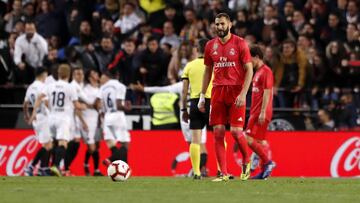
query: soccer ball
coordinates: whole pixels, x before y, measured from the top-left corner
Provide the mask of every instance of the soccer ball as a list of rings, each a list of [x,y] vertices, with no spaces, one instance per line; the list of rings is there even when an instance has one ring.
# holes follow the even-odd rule
[[[108,176],[114,181],[125,181],[129,178],[131,174],[131,170],[128,164],[123,161],[119,160],[116,160],[109,165],[107,171]]]

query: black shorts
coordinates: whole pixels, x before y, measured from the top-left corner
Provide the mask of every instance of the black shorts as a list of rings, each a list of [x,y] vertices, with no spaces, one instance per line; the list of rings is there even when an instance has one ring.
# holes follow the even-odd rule
[[[197,106],[198,104],[199,99],[190,99],[190,116],[189,114],[190,120],[190,129],[202,129],[206,126],[209,126],[209,121],[210,103],[210,99],[205,99],[205,106],[206,112],[204,113],[200,112]]]

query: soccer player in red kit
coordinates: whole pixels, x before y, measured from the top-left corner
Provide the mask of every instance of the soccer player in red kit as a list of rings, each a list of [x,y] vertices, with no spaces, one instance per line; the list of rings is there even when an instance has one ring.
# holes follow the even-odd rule
[[[230,33],[231,25],[231,21],[228,15],[224,13],[221,13],[216,16],[215,21],[216,29],[218,37],[211,40],[207,43],[205,50],[204,62],[206,66],[204,74],[202,90],[199,100],[198,107],[200,111],[204,111],[205,97],[205,93],[214,72],[211,100],[210,117],[210,123],[213,127],[215,139],[215,151],[222,175],[213,181],[227,181],[229,178],[227,170],[226,153],[224,141],[225,135],[225,128],[226,124],[230,123],[230,129],[231,133],[238,145],[243,157],[243,163],[242,172],[240,178],[246,181],[250,176],[250,168],[249,157],[247,153],[247,141],[243,129],[245,119],[246,105],[246,97],[251,81],[253,74],[253,67],[251,61],[251,57],[248,45],[244,39]]]
[[[276,164],[271,160],[269,158],[266,147],[266,135],[267,129],[272,117],[273,90],[273,86],[274,80],[272,71],[263,61],[263,53],[260,47],[254,45],[250,50],[253,66],[256,71],[253,78],[252,83],[252,96],[251,101],[250,116],[247,127],[246,131],[248,143],[249,147],[259,156],[262,162],[262,171],[257,175],[252,178],[254,179],[265,179],[270,176],[272,171]]]

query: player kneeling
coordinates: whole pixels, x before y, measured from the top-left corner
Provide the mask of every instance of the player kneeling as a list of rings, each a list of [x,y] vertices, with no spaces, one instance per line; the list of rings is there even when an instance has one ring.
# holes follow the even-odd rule
[[[100,89],[97,97],[96,104],[98,110],[103,109],[105,114],[103,128],[104,138],[108,146],[111,151],[111,156],[103,162],[107,165],[116,160],[121,160],[127,163],[127,157],[128,147],[130,140],[130,135],[127,129],[127,125],[124,111],[129,111],[131,108],[130,104],[125,103],[126,87],[117,80],[118,76],[115,70],[111,70],[112,72],[109,71],[103,74],[100,79],[103,84]],[[121,142],[121,147],[117,149],[116,143]]]
[[[264,143],[266,143],[266,135],[267,129],[272,117],[273,88],[273,74],[271,70],[268,66],[264,64],[263,60],[263,53],[259,46],[253,46],[250,50],[253,65],[256,71],[252,81],[252,100],[250,112],[250,116],[246,132],[249,146],[260,158],[262,162],[262,171],[251,179],[265,179],[270,176],[272,171],[276,164],[271,160],[266,152]]]

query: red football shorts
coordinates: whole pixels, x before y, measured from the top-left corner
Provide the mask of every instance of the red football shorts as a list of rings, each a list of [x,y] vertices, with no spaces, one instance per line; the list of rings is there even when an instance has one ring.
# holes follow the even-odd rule
[[[268,126],[270,122],[271,121],[265,120],[266,121],[262,124],[261,125],[258,121],[258,116],[250,116],[247,127],[246,131],[247,135],[248,135],[254,138],[254,139],[261,140],[266,140],[266,135]]]
[[[246,108],[246,104],[238,108],[234,105],[237,97],[240,93],[242,89],[242,86],[217,86],[212,88],[211,104],[210,111],[210,120],[209,124],[212,126],[219,125],[225,125],[229,123],[233,127],[244,127]]]

